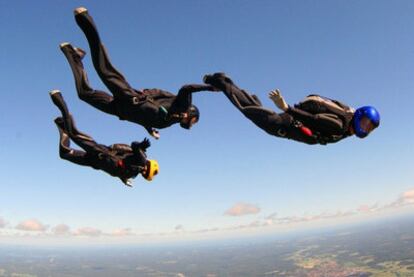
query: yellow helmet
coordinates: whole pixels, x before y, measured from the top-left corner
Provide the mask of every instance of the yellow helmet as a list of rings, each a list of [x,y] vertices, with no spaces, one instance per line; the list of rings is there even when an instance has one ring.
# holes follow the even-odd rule
[[[159,166],[157,161],[155,160],[147,160],[146,167],[146,168],[142,173],[143,176],[146,180],[151,181],[152,181],[153,177],[159,173]]]

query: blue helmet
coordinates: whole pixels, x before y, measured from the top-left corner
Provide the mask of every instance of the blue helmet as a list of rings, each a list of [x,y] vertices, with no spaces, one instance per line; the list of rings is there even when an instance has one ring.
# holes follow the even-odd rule
[[[379,126],[380,120],[380,115],[379,113],[374,107],[370,106],[365,106],[360,108],[359,108],[355,111],[353,119],[353,128],[355,133],[359,138],[363,138],[367,136],[370,132],[367,132],[361,128],[361,120],[364,118],[368,118],[375,127],[375,128]]]

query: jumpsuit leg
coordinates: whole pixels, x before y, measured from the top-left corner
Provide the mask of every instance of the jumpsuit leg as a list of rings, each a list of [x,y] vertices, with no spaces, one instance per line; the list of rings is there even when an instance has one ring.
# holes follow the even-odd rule
[[[60,92],[56,92],[51,95],[53,103],[58,107],[62,114],[61,120],[57,120],[63,122],[63,126],[60,126],[65,132],[73,141],[87,152],[94,152],[98,153],[107,150],[106,147],[97,143],[88,135],[82,133],[78,131],[76,127],[73,119],[68,110],[65,102]]]
[[[107,51],[102,43],[97,29],[92,17],[89,14],[87,10],[75,15],[75,19],[78,25],[84,33],[87,39],[90,48],[92,59],[95,69],[102,81],[111,92],[115,98],[126,98],[137,96],[136,93],[126,80],[124,76],[114,67],[110,61]]]
[[[102,91],[97,90],[93,90],[90,86],[88,80],[87,75],[80,57],[76,52],[72,45],[68,44],[63,44],[65,45],[61,45],[61,49],[65,56],[71,68],[73,74],[78,95],[79,98],[97,109],[106,113],[114,115],[118,115],[114,100],[112,96]]]
[[[67,127],[63,129],[68,129],[69,133],[82,137],[87,140],[93,140],[90,136],[84,133],[79,131],[76,126],[74,120],[72,116],[69,112],[67,108],[67,106],[60,92],[61,91],[52,91],[50,95],[54,104],[58,107],[61,112],[63,116],[63,119],[65,119]]]
[[[67,160],[76,164],[84,166],[91,166],[89,159],[87,159],[86,154],[86,152],[70,148],[70,139],[68,135],[64,130],[62,127],[64,126],[63,117],[59,117],[55,119],[55,122],[58,128],[60,138],[59,139],[59,156],[63,159]]]
[[[256,95],[251,95],[246,92],[235,85],[231,79],[222,73],[217,73],[212,75],[206,75],[204,79],[205,83],[212,85],[223,91],[223,92],[233,104],[238,109],[257,126],[272,135],[276,135],[279,129],[290,123],[274,111],[264,108],[260,102]]]
[[[256,95],[251,95],[245,91],[236,86],[231,79],[222,73],[218,73],[211,75],[205,75],[205,83],[209,84],[223,91],[223,92],[234,105],[241,111],[243,107],[252,106],[256,106],[260,108],[261,104]]]

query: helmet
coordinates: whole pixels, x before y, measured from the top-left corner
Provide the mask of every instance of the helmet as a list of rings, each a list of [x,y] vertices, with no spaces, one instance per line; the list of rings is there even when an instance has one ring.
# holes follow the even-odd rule
[[[353,119],[353,128],[355,133],[359,138],[363,138],[367,136],[369,133],[361,128],[361,120],[364,118],[368,118],[375,127],[374,128],[378,127],[380,123],[380,117],[379,113],[374,107],[370,106],[366,106],[359,108],[355,111]]]
[[[149,181],[152,181],[153,177],[159,173],[159,166],[157,161],[155,160],[147,160],[146,165],[146,169],[144,173],[142,174],[145,179]]]
[[[191,105],[189,109],[187,110],[188,116],[188,120],[187,118],[186,122],[181,121],[180,124],[181,127],[186,129],[190,129],[190,128],[192,124],[191,122],[193,118],[196,118],[196,121],[194,122],[198,122],[200,115],[198,108],[194,105]]]

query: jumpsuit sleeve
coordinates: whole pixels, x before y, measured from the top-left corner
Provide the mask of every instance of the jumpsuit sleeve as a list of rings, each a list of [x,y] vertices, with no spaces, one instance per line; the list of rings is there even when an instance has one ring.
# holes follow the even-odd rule
[[[342,120],[337,116],[333,114],[332,115],[328,114],[312,114],[303,110],[293,107],[289,107],[287,113],[291,115],[296,119],[303,123],[306,126],[314,130],[319,130],[321,129],[328,130],[333,133],[342,133],[344,125]]]
[[[192,104],[192,93],[202,91],[215,91],[214,87],[210,85],[198,84],[189,84],[182,87],[181,87],[172,105],[171,110],[174,112],[184,112],[188,110],[188,109]]]

